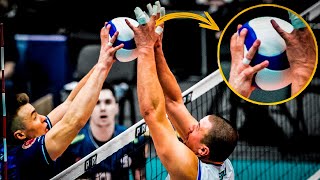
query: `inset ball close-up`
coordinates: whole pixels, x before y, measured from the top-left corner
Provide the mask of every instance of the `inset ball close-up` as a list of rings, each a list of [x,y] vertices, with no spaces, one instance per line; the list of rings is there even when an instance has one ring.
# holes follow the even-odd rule
[[[230,89],[236,94],[243,99],[250,102],[261,105],[274,105],[286,102],[294,98],[307,88],[315,73],[317,65],[317,43],[313,31],[307,22],[297,13],[283,6],[268,4],[269,5],[262,4],[245,9],[232,18],[221,33],[218,46],[218,65],[223,79]]]
[[[245,46],[244,48],[246,56],[247,51],[251,48],[255,40],[259,39],[261,43],[253,59],[251,60],[250,65],[254,66],[268,59],[269,63],[267,68],[262,69],[261,71],[257,72],[253,80],[253,84],[258,88],[268,91],[278,90],[287,86],[291,84],[290,67],[286,54],[286,45],[284,40],[276,31],[272,26],[270,22],[272,19],[276,21],[280,27],[290,34],[293,30],[293,26],[288,22],[276,17],[264,16],[266,17],[261,17],[255,18],[242,25],[242,27],[238,30],[238,34],[245,27],[248,31],[245,40]]]

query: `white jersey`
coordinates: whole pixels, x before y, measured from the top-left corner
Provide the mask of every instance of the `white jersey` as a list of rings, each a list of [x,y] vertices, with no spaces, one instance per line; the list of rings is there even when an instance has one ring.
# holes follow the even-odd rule
[[[203,162],[199,160],[198,163],[198,171],[197,180],[234,180],[234,170],[230,160],[228,159],[226,159],[222,165],[216,165],[203,163]],[[166,180],[170,180],[170,178],[169,173],[168,176],[167,175]]]

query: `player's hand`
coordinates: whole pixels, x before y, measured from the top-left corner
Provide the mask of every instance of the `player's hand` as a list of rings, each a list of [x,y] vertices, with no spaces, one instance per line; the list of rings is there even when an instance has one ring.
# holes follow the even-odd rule
[[[316,59],[316,51],[315,42],[309,29],[305,27],[299,29],[295,29],[290,33],[285,32],[274,20],[271,20],[271,23],[274,28],[285,41],[287,47],[286,52],[288,59],[290,65],[291,73],[295,78],[292,79],[292,92],[291,90],[292,95],[299,91],[307,82],[311,77],[313,71],[315,67]]]
[[[269,62],[266,60],[261,63],[254,66],[253,67],[249,65],[250,62],[253,58],[260,45],[260,41],[256,40],[253,44],[246,55],[244,55],[244,42],[248,31],[244,27],[241,31],[239,36],[237,32],[231,37],[230,48],[232,61],[231,59],[231,68],[230,72],[229,83],[234,90],[241,95],[248,98],[252,92],[256,88],[252,84],[254,74],[261,70],[269,65]],[[238,30],[240,29],[241,25],[239,25]]]
[[[102,28],[100,32],[101,46],[99,58],[99,60],[97,60],[108,67],[112,65],[115,61],[115,52],[120,49],[125,45],[123,44],[121,44],[115,47],[112,46],[116,39],[119,33],[120,32],[116,32],[110,39],[109,37],[109,33],[111,25],[107,25],[107,23],[104,24],[106,25]]]
[[[158,5],[154,5],[153,8],[153,12],[149,19],[146,17],[149,16],[138,7],[135,8],[135,13],[138,21],[140,25],[138,27],[134,27],[127,19],[126,21],[127,25],[132,29],[134,33],[134,37],[137,48],[137,49],[150,48],[154,48],[155,43],[158,39],[160,35],[156,32],[156,28],[155,26],[157,18],[158,10],[160,13],[160,4]]]
[[[158,26],[160,27],[156,27],[156,32],[157,30],[160,35],[157,41],[156,42],[154,47],[157,48],[162,48],[162,46],[163,32],[162,34],[164,27],[164,23],[162,23]],[[157,19],[158,19],[164,16],[165,14],[165,8],[160,6],[160,2],[159,4],[160,8],[160,12],[157,12]],[[157,0],[156,4],[158,2]],[[148,10],[150,9],[149,7]],[[150,11],[149,12],[150,14]]]

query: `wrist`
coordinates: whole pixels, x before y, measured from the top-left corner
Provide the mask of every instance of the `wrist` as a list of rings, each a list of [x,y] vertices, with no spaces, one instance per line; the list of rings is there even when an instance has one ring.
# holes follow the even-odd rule
[[[105,71],[109,69],[111,69],[112,65],[114,61],[105,63],[100,62],[98,63],[95,68],[96,69],[99,71]]]
[[[150,53],[150,52],[155,50],[154,49],[153,47],[142,47],[144,48],[139,48],[138,51],[139,54]]]

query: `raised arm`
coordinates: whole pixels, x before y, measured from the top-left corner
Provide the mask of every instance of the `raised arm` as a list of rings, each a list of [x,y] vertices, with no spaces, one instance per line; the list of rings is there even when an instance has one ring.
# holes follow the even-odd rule
[[[153,15],[148,23],[144,25],[140,25],[138,28],[134,27],[127,21],[127,24],[133,29],[135,36],[135,41],[139,52],[137,67],[138,72],[137,79],[138,98],[140,111],[148,126],[158,155],[161,161],[169,173],[172,179],[195,179],[197,175],[197,158],[192,151],[179,141],[177,138],[173,128],[166,116],[164,95],[158,78],[154,54],[154,45],[159,35],[155,33],[155,21],[156,17]]]
[[[87,81],[79,91],[74,98],[67,111],[61,120],[46,134],[45,138],[45,142],[46,148],[52,160],[54,160],[60,156],[63,153],[80,130],[86,123],[90,116],[96,104],[100,92],[103,84],[114,62],[114,53],[119,49],[123,47],[123,44],[120,45],[114,48],[107,45],[109,38],[109,33],[110,25],[108,25],[107,28],[102,28],[100,33],[101,41],[101,47],[100,54],[98,62],[92,72]],[[118,33],[116,33],[111,40],[113,43]]]
[[[185,140],[187,136],[189,131],[189,127],[192,127],[193,124],[197,124],[197,120],[190,114],[183,102],[181,90],[177,82],[166,61],[162,48],[162,43],[163,35],[162,33],[157,40],[154,47],[157,75],[158,73],[160,83],[165,97],[166,110],[170,120],[174,127],[178,132],[182,139]],[[163,29],[164,24],[160,25]],[[163,11],[160,15],[164,15]]]
[[[162,50],[162,46],[161,39],[159,39],[154,47],[156,64],[156,68],[159,79],[165,98],[166,110],[169,118],[174,127],[178,132],[182,139],[185,140],[187,136],[189,131],[189,127],[193,124],[197,124],[197,120],[190,114],[183,101],[182,96],[181,90],[173,74],[168,66]]]
[[[54,109],[48,114],[48,116],[53,126],[58,122],[60,121],[67,111],[70,106],[70,105],[78,93],[87,81],[90,76],[92,73],[95,67],[95,65],[80,81],[77,85],[71,92],[65,101]]]

